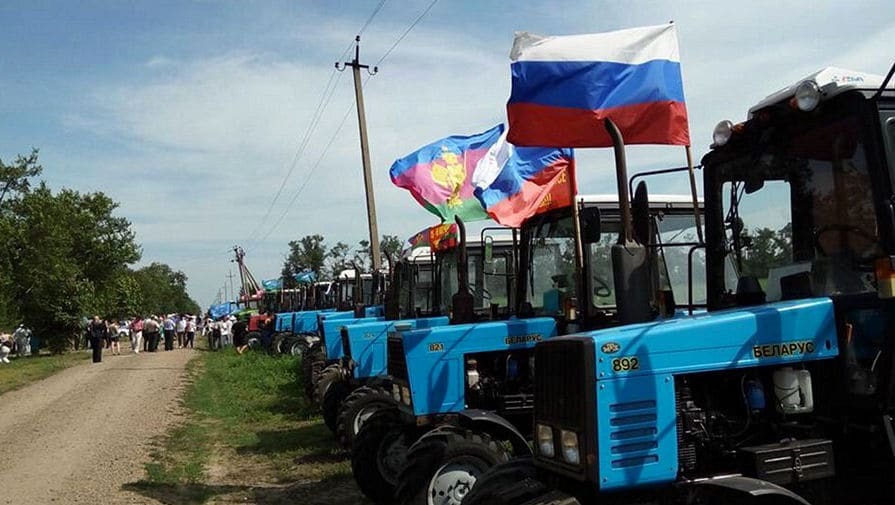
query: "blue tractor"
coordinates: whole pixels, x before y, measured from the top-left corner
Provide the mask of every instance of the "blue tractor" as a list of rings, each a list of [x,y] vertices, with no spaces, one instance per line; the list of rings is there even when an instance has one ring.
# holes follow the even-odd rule
[[[626,316],[618,311],[610,251],[613,235],[621,232],[620,203],[617,196],[582,196],[578,198],[579,208],[559,208],[529,218],[522,227],[517,273],[516,316],[508,320],[396,332],[388,338],[388,374],[397,407],[376,412],[363,424],[352,448],[352,469],[360,490],[378,503],[400,502],[415,503],[458,503],[479,474],[515,454],[527,454],[534,397],[534,344],[586,328],[599,328],[619,324]],[[671,237],[694,227],[694,207],[690,197],[669,196],[642,207],[645,220],[656,219]],[[686,263],[667,268],[664,257],[655,257],[656,269],[643,268],[644,290],[660,290],[671,306],[674,286],[686,290]],[[576,249],[586,253],[578,257]],[[662,276],[649,273],[663,271]]]
[[[703,159],[706,230],[705,248],[707,313],[584,333],[540,343],[535,350],[534,456],[497,467],[481,478],[463,503],[469,505],[576,505],[593,504],[877,505],[892,503],[895,489],[895,196],[895,89],[889,85],[895,66],[887,78],[829,67],[773,94],[751,108],[743,123],[722,122],[715,128],[713,148]]]
[[[388,335],[397,329],[423,329],[468,322],[470,317],[474,320],[495,320],[509,317],[514,281],[515,257],[515,238],[505,228],[484,228],[479,241],[466,242],[465,232],[460,232],[460,242],[436,249],[434,260],[430,259],[431,277],[424,280],[431,289],[424,299],[414,300],[413,297],[422,298],[423,293],[400,287],[410,284],[403,281],[407,275],[419,275],[419,271],[403,273],[421,260],[419,256],[404,262],[408,269],[397,268],[393,285],[401,289],[396,294],[399,303],[390,304],[397,309],[408,307],[399,314],[387,314],[386,321],[361,323],[342,327],[342,380],[331,385],[326,394],[341,401],[337,425],[337,437],[344,447],[350,447],[363,422],[377,410],[395,405],[390,384],[386,376],[387,350],[386,344]],[[470,286],[472,311],[455,311],[453,296],[461,284]],[[429,298],[431,309],[425,314],[417,308]],[[462,262],[466,267],[458,268]]]

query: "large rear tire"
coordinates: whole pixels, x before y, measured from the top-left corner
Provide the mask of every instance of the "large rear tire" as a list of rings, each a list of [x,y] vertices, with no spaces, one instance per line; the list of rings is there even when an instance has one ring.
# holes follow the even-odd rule
[[[478,478],[491,468],[509,460],[509,455],[507,450],[485,433],[451,427],[445,427],[425,434],[410,450],[407,456],[407,463],[398,478],[397,502],[403,505],[459,505],[473,488]]]
[[[396,406],[396,403],[390,391],[383,387],[375,386],[364,386],[356,389],[348,395],[342,403],[337,420],[337,438],[342,446],[347,449],[351,447],[364,422],[379,410]]]
[[[398,475],[405,463],[407,450],[418,437],[419,431],[415,426],[403,421],[397,408],[388,408],[376,412],[364,423],[353,444],[351,454],[351,465],[354,478],[362,493],[377,504],[392,504],[397,484]]]
[[[512,460],[494,467],[483,474],[476,480],[475,485],[462,501],[463,505],[517,505],[523,503],[537,496],[546,490],[543,485],[536,481],[536,470],[533,463],[533,459],[529,456]]]

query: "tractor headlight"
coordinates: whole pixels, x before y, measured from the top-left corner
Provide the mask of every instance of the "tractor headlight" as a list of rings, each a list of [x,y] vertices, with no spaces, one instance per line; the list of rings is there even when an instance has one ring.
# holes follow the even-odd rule
[[[392,395],[394,400],[399,403],[401,402],[401,395],[400,386],[397,384],[393,384],[392,387]]]
[[[408,386],[401,386],[401,394],[402,400],[404,404],[409,405],[411,404],[411,396],[410,391]]]
[[[713,142],[715,146],[723,146],[730,140],[733,130],[733,123],[727,119],[718,123],[713,130]]]
[[[553,429],[549,426],[538,424],[537,427],[537,445],[540,454],[546,457],[551,458],[555,456],[555,451],[553,435]]]
[[[814,110],[820,102],[821,94],[820,88],[814,80],[807,80],[800,83],[796,88],[794,96],[797,108],[800,110],[808,112]]]
[[[563,459],[568,463],[576,465],[580,463],[580,455],[577,435],[574,431],[561,430],[561,446]]]

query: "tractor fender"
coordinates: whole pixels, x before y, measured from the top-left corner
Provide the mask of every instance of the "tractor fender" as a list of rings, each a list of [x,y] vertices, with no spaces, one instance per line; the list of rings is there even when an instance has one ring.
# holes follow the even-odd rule
[[[749,496],[757,499],[772,496],[780,500],[773,503],[783,503],[789,505],[811,505],[808,501],[788,489],[764,480],[740,476],[729,476],[709,479],[688,483],[688,486],[693,486],[696,490],[704,488],[719,490],[742,496]]]
[[[513,450],[515,456],[528,456],[533,455],[530,447],[527,441],[517,428],[507,420],[493,412],[477,409],[467,409],[458,413],[458,423],[461,427],[471,429],[480,430],[485,432],[500,440],[507,440],[511,443]]]

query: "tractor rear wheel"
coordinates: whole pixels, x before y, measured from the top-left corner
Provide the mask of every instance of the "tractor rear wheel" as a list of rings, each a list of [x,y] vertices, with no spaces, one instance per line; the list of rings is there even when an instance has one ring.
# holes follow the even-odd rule
[[[397,492],[398,502],[403,505],[459,505],[473,488],[479,478],[492,467],[509,461],[508,451],[486,433],[451,427],[445,427],[427,433],[408,451],[407,462],[398,479],[399,483]]]
[[[327,377],[327,382],[321,400],[321,408],[322,416],[326,425],[336,435],[338,428],[337,423],[342,404],[351,392],[351,387],[348,381],[343,377],[341,368],[333,372],[339,374],[330,380]],[[321,384],[324,383],[322,378]]]
[[[350,448],[364,422],[376,412],[385,408],[396,406],[396,403],[390,391],[380,386],[364,386],[352,391],[342,403],[337,422],[337,439],[344,448]]]
[[[354,441],[351,452],[351,465],[354,478],[362,493],[377,504],[391,504],[397,487],[398,475],[405,463],[407,450],[418,437],[419,431],[417,427],[402,420],[398,408],[387,408],[377,412],[365,421]]]

